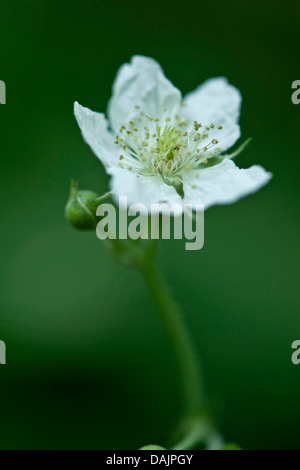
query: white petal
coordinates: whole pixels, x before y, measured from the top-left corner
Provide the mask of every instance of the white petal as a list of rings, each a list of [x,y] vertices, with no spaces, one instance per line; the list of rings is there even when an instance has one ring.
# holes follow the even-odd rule
[[[111,184],[111,189],[115,197],[122,196],[126,196],[129,204],[139,203],[144,204],[149,211],[151,204],[166,203],[170,205],[175,204],[180,204],[182,207],[182,200],[173,187],[165,184],[159,176],[143,176],[127,170],[115,167],[111,167],[108,172],[112,177],[110,184]]]
[[[268,172],[262,167],[258,165],[254,165],[248,169],[239,169],[232,160],[224,159],[220,164],[205,169],[192,171],[183,178],[184,192],[184,203],[197,204],[204,204],[205,209],[213,205],[222,204],[230,204],[247,195],[257,191],[271,179],[272,174]]]
[[[240,113],[241,101],[241,95],[238,89],[228,83],[227,79],[222,77],[211,79],[205,82],[194,91],[188,94],[184,99],[186,105],[182,111],[183,114],[189,122],[197,121],[205,125],[213,124],[220,125],[224,128],[220,131],[216,130],[209,132],[209,137],[213,139],[217,139],[219,142],[218,146],[224,151],[231,147],[237,141],[240,136],[240,129],[238,123]]]
[[[167,109],[166,117],[172,117],[179,112],[181,101],[181,93],[165,76],[160,66],[154,59],[142,56],[134,56],[131,60],[131,64],[124,64],[118,71],[113,87],[113,92],[112,97],[109,103],[108,112],[109,117],[112,128],[117,132],[121,125],[126,125],[129,120],[137,119],[139,111],[134,108],[137,106],[145,113],[159,118],[162,114],[163,107]]]
[[[185,111],[188,116],[201,122],[206,123],[214,122],[216,118],[223,116],[236,122],[239,120],[241,103],[242,98],[239,90],[232,85],[228,83],[227,78],[222,77],[211,79],[206,81],[195,90],[186,95],[184,99],[186,104]]]
[[[101,160],[105,167],[109,167],[111,165],[116,165],[119,157],[117,146],[114,143],[114,135],[108,131],[108,124],[105,118],[104,114],[91,111],[91,110],[80,105],[79,103],[75,102],[74,105],[74,113],[85,141],[91,148],[98,158]]]
[[[213,147],[215,148],[217,147],[221,149],[222,152],[224,152],[228,149],[233,146],[240,137],[241,133],[240,130],[240,126],[232,120],[223,115],[215,122],[222,126],[222,129],[218,129],[217,126],[209,131],[208,138],[204,143],[207,145],[207,141],[211,142],[214,138],[219,142]]]

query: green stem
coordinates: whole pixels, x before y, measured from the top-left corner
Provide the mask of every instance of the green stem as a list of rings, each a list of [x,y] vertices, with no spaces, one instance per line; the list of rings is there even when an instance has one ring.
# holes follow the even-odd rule
[[[147,287],[157,306],[163,323],[175,352],[182,384],[182,388],[184,408],[184,418],[185,422],[194,422],[194,419],[206,415],[206,411],[207,407],[203,384],[203,379],[202,372],[195,344],[188,330],[183,317],[168,288],[163,278],[158,272],[148,258],[140,267]]]

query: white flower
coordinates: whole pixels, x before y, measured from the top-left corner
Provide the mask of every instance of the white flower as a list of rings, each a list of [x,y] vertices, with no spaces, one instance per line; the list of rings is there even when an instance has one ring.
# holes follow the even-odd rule
[[[169,204],[204,204],[205,208],[218,204],[229,204],[248,194],[255,192],[270,180],[271,174],[257,164],[248,169],[239,169],[231,159],[237,152],[231,155],[223,154],[240,138],[240,128],[238,124],[241,101],[241,96],[238,90],[227,82],[226,78],[217,78],[209,80],[185,97],[183,103],[180,91],[165,77],[159,64],[151,58],[140,56],[134,56],[129,64],[125,64],[120,68],[113,86],[113,93],[108,108],[108,121],[103,113],[94,112],[75,103],[75,115],[85,140],[104,165],[111,178],[111,189],[115,196],[127,196],[129,203],[143,203],[149,208],[151,204],[165,202]]]

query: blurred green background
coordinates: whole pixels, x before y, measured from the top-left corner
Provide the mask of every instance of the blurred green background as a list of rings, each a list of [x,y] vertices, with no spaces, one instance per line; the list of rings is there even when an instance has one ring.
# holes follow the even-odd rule
[[[7,366],[0,366],[0,449],[135,449],[150,442],[165,443],[176,422],[180,404],[176,367],[164,332],[138,273],[119,265],[94,233],[77,233],[66,223],[63,213],[71,177],[79,181],[81,188],[91,188],[101,194],[107,190],[108,179],[101,165],[83,141],[72,113],[73,101],[100,111],[105,111],[116,69],[136,53],[152,56],[161,63],[167,75],[185,94],[209,77],[224,75],[241,90],[243,97],[241,124],[243,138],[253,137],[252,143],[238,158],[237,163],[244,168],[259,163],[275,174],[268,187],[232,206],[214,207],[205,214],[205,247],[200,252],[187,252],[182,241],[162,242],[159,262],[184,311],[203,357],[209,387],[222,429],[229,441],[237,441],[244,449],[300,449],[298,426],[300,415],[299,397],[300,367],[291,363],[291,342],[300,338],[298,266],[299,244],[299,130],[300,108],[291,103],[291,83],[299,78],[299,35],[300,1],[209,1],[172,2],[37,0],[1,0],[0,78],[7,85],[7,104],[0,106],[1,184],[1,289],[0,338],[7,344]]]

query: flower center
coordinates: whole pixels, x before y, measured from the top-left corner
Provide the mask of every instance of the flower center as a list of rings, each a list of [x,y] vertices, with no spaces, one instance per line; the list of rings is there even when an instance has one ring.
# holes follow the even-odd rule
[[[114,142],[122,148],[122,153],[119,157],[119,166],[145,176],[161,176],[165,183],[174,187],[179,195],[183,197],[182,176],[185,173],[197,168],[202,164],[206,164],[209,158],[215,157],[221,153],[221,149],[217,147],[218,141],[214,136],[218,130],[222,130],[222,126],[217,126],[213,123],[204,126],[195,121],[189,130],[187,121],[178,115],[173,119],[166,117],[156,118],[141,111],[137,120],[131,121],[126,125],[121,126]]]

